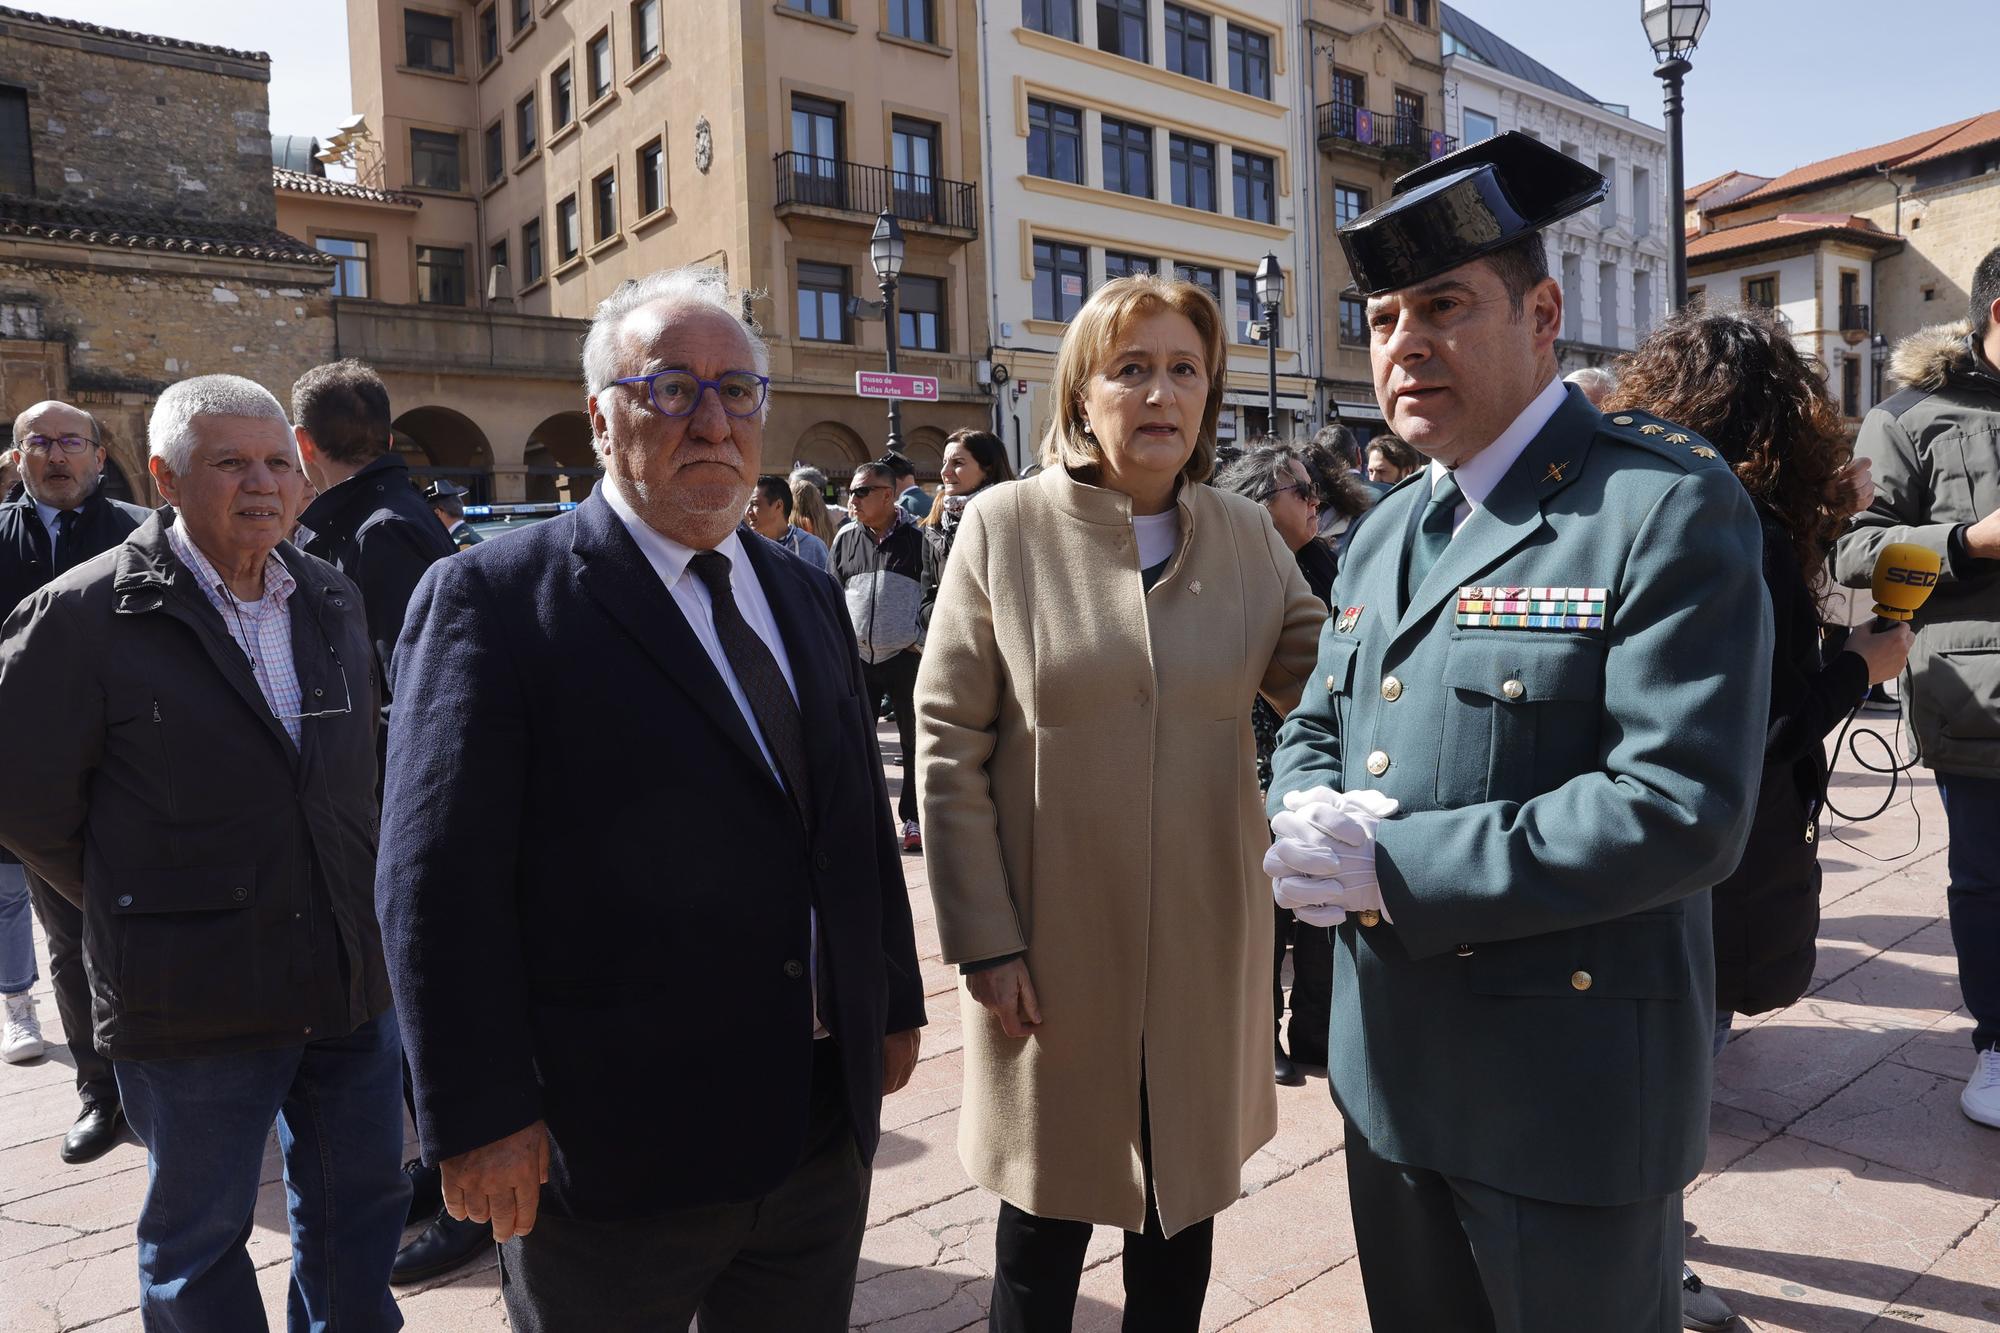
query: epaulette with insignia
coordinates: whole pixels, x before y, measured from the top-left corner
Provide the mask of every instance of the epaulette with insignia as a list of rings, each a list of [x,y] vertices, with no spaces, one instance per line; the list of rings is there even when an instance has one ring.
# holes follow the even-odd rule
[[[1716,449],[1700,436],[1673,423],[1638,410],[1623,410],[1603,416],[1603,430],[1628,443],[1639,445],[1675,461],[1690,471],[1703,466],[1727,468],[1727,464]]]

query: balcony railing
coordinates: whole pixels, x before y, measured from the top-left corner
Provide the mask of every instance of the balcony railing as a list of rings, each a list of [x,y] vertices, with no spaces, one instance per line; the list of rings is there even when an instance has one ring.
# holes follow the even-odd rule
[[[1423,161],[1433,160],[1457,147],[1457,138],[1425,127],[1418,117],[1380,113],[1347,102],[1335,101],[1316,106],[1317,139],[1321,146],[1357,145],[1383,152],[1415,157]]]
[[[901,221],[977,233],[976,184],[786,151],[775,155],[778,206],[796,205],[829,209],[871,218],[887,210]]]
[[[1858,331],[1864,334],[1872,333],[1871,308],[1866,304],[1842,304],[1839,308],[1839,327],[1841,331]]]

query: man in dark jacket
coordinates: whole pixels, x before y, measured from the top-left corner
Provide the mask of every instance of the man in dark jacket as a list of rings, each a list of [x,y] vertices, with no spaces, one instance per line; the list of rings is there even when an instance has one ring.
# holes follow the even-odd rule
[[[150,1186],[137,1223],[141,1316],[149,1329],[261,1329],[264,1304],[248,1251],[266,1141],[277,1120],[291,1200],[293,1325],[391,1331],[402,1323],[386,1283],[409,1195],[401,1171],[400,1046],[373,908],[376,679],[355,585],[283,541],[295,521],[304,479],[282,407],[253,381],[218,374],[184,381],[163,393],[150,420],[151,474],[170,504],[121,545],[56,578],[14,611],[0,640],[0,840],[84,912],[97,1047],[113,1060],[126,1115],[149,1151]]]
[[[22,480],[23,494],[0,508],[0,618],[51,579],[120,543],[148,516],[149,510],[109,499],[98,489],[107,454],[97,420],[82,409],[51,399],[27,409],[14,422],[12,453]],[[0,884],[16,885],[30,896],[48,937],[52,985],[74,1065],[81,1108],[59,1151],[63,1161],[74,1164],[100,1158],[117,1140],[123,1117],[111,1063],[92,1046],[89,987],[83,955],[83,918],[75,906],[0,847]],[[33,997],[24,991],[9,1006],[22,1006],[33,1021]],[[30,930],[26,914],[15,913],[19,931]]]
[[[1901,690],[1918,756],[1934,773],[1949,827],[1949,911],[1964,1003],[1973,1020],[1975,1064],[1961,1097],[1962,1111],[1977,1123],[2000,1129],[2000,711],[1993,703],[2000,695],[2000,510],[1987,509],[2000,481],[2000,247],[1985,255],[1973,274],[1969,325],[1925,329],[1901,342],[1891,360],[1891,373],[1904,387],[1870,412],[1859,430],[1855,456],[1872,464],[1877,496],[1835,548],[1834,575],[1849,587],[1868,588],[1878,554],[1889,543],[1915,543],[1936,552],[1943,563],[1939,583],[1912,623],[1917,633]]]
[[[830,549],[830,573],[841,584],[860,651],[864,681],[871,706],[886,696],[895,714],[903,776],[897,807],[902,851],[910,854],[921,850],[914,766],[914,689],[922,643],[939,577],[937,551],[898,500],[893,466],[886,460],[865,464],[853,472],[848,495],[854,521],[837,533]]]
[[[310,534],[302,549],[332,564],[360,588],[382,692],[381,724],[377,733],[378,760],[385,756],[391,706],[390,663],[410,598],[425,569],[455,551],[392,445],[392,416],[387,388],[374,370],[359,361],[348,359],[316,366],[300,377],[292,387],[292,412],[299,453],[318,493],[300,517]],[[452,1220],[441,1208],[441,1186],[435,1170],[415,1160],[405,1165],[412,1187],[409,1223],[426,1222],[425,1230],[398,1254],[393,1279],[399,1283],[419,1281],[454,1269],[491,1250],[483,1228]]]
[[[439,478],[426,487],[422,494],[438,524],[445,529],[448,538],[457,550],[463,550],[482,542],[484,538],[466,521],[464,499],[468,491],[443,478]]]
[[[709,1333],[845,1333],[884,1095],[902,1086],[916,1060],[924,1012],[907,891],[882,813],[885,789],[853,645],[836,593],[824,577],[739,526],[763,449],[764,353],[719,274],[680,269],[629,282],[601,305],[584,350],[592,423],[608,476],[576,510],[432,567],[412,603],[396,683],[425,702],[422,720],[399,717],[392,739],[377,897],[396,995],[405,1011],[425,1159],[443,1163],[446,1206],[501,1239],[502,1295],[516,1333],[686,1328],[695,1316]],[[593,808],[586,835],[543,813],[573,801],[582,784]]]

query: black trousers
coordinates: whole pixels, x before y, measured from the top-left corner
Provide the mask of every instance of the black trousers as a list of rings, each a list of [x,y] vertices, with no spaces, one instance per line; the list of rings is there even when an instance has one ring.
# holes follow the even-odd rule
[[[1066,1333],[1071,1329],[1084,1260],[1094,1227],[1087,1222],[1037,1217],[1002,1201],[996,1233],[996,1264],[988,1326],[990,1333]],[[1126,1232],[1122,1260],[1125,1295],[1123,1333],[1197,1333],[1211,1267],[1214,1221],[1206,1218],[1169,1238],[1164,1235],[1154,1195],[1148,1114],[1143,1086],[1141,1092],[1141,1137],[1147,1208],[1144,1232]]]
[[[901,822],[915,822],[919,819],[914,760],[915,726],[914,688],[921,657],[917,652],[905,650],[880,663],[863,663],[864,682],[871,703],[885,695],[890,699],[894,712],[900,750],[901,790],[898,799],[898,817]]]
[[[1291,1002],[1290,1041],[1281,1045],[1295,1061],[1323,1066],[1328,1063],[1333,951],[1330,929],[1299,922],[1292,911],[1274,905],[1274,1041],[1281,1033],[1285,1008],[1281,971],[1288,942],[1292,949],[1294,974]]]
[[[83,916],[81,910],[32,871],[23,867],[32,903],[47,936],[52,987],[76,1071],[76,1082],[81,1100],[109,1107],[119,1105],[119,1094],[111,1062],[93,1047],[90,990],[84,962]]]
[[[751,1202],[694,1207],[642,1221],[596,1222],[542,1214],[529,1235],[508,1241],[500,1247],[503,1301],[514,1333],[622,1333],[627,1330],[685,1330],[693,1319],[702,1333],[846,1333],[867,1214],[870,1176],[860,1157],[845,1104],[838,1052],[831,1038],[816,1042],[809,1131],[798,1167],[778,1188]]]
[[[1344,1137],[1348,1180],[1363,1286],[1375,1333],[1550,1333],[1559,1329],[1611,1333],[1674,1333],[1681,1328],[1682,1199],[1679,1193],[1617,1206],[1598,1207],[1558,1204],[1510,1194],[1479,1183],[1397,1163],[1376,1155],[1351,1124]]]

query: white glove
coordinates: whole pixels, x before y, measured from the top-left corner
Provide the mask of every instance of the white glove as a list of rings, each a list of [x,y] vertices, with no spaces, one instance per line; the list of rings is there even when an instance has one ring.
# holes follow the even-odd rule
[[[1396,814],[1400,803],[1375,790],[1339,794],[1323,787],[1287,794],[1284,811],[1271,821],[1276,838],[1264,861],[1265,872],[1273,877],[1274,900],[1312,926],[1338,925],[1349,911],[1385,913],[1374,863],[1375,835],[1381,821]]]

